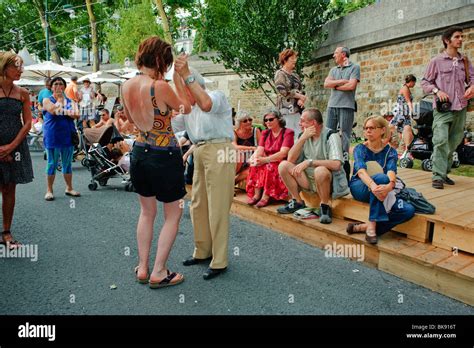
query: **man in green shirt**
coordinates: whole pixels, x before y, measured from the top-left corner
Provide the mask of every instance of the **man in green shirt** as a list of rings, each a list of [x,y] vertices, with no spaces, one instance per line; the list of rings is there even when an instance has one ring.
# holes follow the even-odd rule
[[[343,171],[342,165],[344,161],[341,139],[338,133],[332,133],[330,129],[324,127],[321,112],[316,109],[307,109],[302,114],[300,120],[300,126],[304,131],[297,141],[291,149],[288,155],[288,160],[281,162],[279,169],[279,173],[289,192],[292,198],[286,206],[280,207],[277,211],[282,214],[289,214],[305,207],[305,203],[301,198],[299,194],[300,189],[306,190],[319,195],[321,202],[321,211],[320,222],[325,224],[332,223],[332,217],[331,208],[328,203],[331,197],[331,192],[335,196],[332,188],[333,176],[335,172]],[[348,192],[344,172],[341,179],[345,180],[345,192]]]

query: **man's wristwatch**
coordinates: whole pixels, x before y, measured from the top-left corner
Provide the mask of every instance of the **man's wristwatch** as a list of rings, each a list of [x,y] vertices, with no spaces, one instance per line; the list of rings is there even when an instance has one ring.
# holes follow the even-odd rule
[[[312,167],[313,165],[313,160],[312,159],[308,159],[309,163],[309,167]]]
[[[194,74],[190,74],[185,80],[185,84],[188,85],[194,82],[195,82],[195,78]]]
[[[432,93],[436,95],[439,91],[439,89],[435,87],[436,88],[433,88],[432,92],[434,92]]]

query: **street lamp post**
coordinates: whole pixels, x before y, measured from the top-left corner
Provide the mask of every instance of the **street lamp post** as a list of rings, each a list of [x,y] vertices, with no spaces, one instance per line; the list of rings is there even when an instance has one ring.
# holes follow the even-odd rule
[[[45,27],[46,35],[46,60],[49,61],[50,59],[49,40],[49,31],[48,12],[48,0],[45,0],[45,21],[46,29]]]

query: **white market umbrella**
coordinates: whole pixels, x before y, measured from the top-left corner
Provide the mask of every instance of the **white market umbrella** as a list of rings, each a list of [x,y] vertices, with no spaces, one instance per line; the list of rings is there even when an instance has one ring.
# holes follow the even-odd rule
[[[35,76],[39,76],[45,78],[52,78],[57,76],[66,75],[78,75],[76,74],[85,75],[88,73],[87,72],[74,68],[57,64],[50,61],[46,61],[38,64],[29,65],[24,67],[25,72],[26,73],[22,75],[26,77]]]
[[[23,78],[17,81],[14,81],[14,84],[22,86],[42,86],[44,85],[44,81],[28,79],[23,79]]]
[[[26,47],[24,47],[19,53],[18,51],[18,56],[20,56],[21,57],[23,61],[23,65],[26,66],[32,65],[37,63],[32,57],[29,53]]]
[[[83,76],[77,80],[82,83],[85,79],[89,79],[92,83],[100,84],[105,83],[122,84],[125,80],[117,77],[105,71],[99,71]]]
[[[133,71],[131,71],[126,74],[119,76],[122,78],[126,79],[130,79],[136,76],[139,72],[139,70],[137,69],[129,69]],[[173,66],[166,72],[165,76],[165,80],[170,81],[174,80],[173,79],[174,69],[174,63]],[[212,83],[213,81],[203,76],[205,83]]]
[[[129,72],[125,74],[120,76],[121,78],[125,79],[129,79],[135,77],[139,72],[139,70],[135,69],[132,70],[134,71],[129,71]]]
[[[138,70],[134,68],[124,67],[125,68],[121,68],[109,70],[103,71],[116,77],[122,77],[122,75],[129,74],[129,73],[138,72]],[[135,76],[134,74],[133,76]]]

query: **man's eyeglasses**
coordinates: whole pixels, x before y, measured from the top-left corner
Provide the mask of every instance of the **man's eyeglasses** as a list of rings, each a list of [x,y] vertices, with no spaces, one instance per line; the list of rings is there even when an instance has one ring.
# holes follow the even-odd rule
[[[370,130],[372,131],[378,128],[384,128],[382,127],[376,127],[368,126],[370,127],[365,127],[363,128],[365,131]]]
[[[254,120],[250,119],[246,119],[244,120],[240,121],[243,123],[253,122],[252,121]]]
[[[276,118],[274,117],[272,118],[268,118],[264,119],[265,124],[267,122],[271,122]]]

